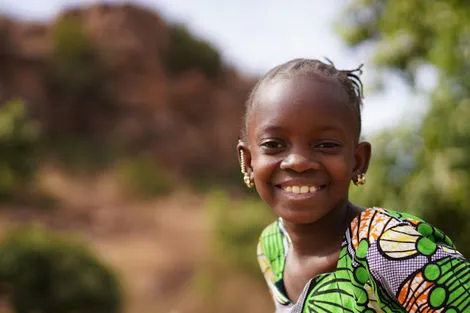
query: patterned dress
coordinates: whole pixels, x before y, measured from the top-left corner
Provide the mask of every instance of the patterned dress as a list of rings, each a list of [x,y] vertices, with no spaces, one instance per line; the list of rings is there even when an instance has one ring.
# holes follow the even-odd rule
[[[345,234],[337,266],[335,271],[317,275],[308,282],[296,303],[292,303],[284,293],[283,277],[286,255],[291,242],[280,219],[265,228],[258,243],[258,261],[275,302],[277,312],[294,313],[329,312],[444,312],[448,313],[463,312],[470,312],[470,264],[455,248],[451,240],[442,231],[411,215],[378,208],[369,208],[353,219]]]

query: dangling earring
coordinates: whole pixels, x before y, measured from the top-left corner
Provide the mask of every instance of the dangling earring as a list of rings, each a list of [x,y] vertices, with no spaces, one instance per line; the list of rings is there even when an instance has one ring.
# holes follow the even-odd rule
[[[356,186],[360,186],[365,184],[366,182],[365,173],[360,173],[359,175],[358,173],[356,180],[353,180],[353,182]]]
[[[240,149],[240,158],[241,172],[244,176],[243,175],[243,179],[245,183],[248,188],[252,188],[254,186],[254,182],[253,178],[248,172],[246,168],[245,157],[242,149]]]

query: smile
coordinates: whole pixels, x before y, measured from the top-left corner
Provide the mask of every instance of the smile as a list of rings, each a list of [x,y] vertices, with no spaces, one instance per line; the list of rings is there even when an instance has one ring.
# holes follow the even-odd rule
[[[288,185],[286,186],[281,186],[281,189],[287,193],[300,194],[314,193],[324,188],[326,186],[324,185],[318,186],[298,185]]]

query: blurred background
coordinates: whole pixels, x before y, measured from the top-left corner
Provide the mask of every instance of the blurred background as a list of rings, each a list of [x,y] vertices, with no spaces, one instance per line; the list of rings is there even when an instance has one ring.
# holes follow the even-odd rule
[[[338,68],[350,69],[364,63],[363,138],[373,143],[373,158],[365,187],[351,189],[353,201],[363,206],[380,206],[416,214],[445,231],[467,257],[470,253],[470,4],[464,0],[412,0],[276,1],[150,0],[130,1],[2,0],[0,10],[0,313],[137,312],[273,312],[271,300],[256,263],[255,248],[261,229],[275,218],[253,191],[244,190],[235,151],[245,99],[259,76],[275,65],[296,57],[331,58]]]

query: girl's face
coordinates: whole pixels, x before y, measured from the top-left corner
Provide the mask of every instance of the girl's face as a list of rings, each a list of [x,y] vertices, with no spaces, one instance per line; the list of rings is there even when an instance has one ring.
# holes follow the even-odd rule
[[[348,200],[348,189],[352,178],[366,171],[370,155],[370,144],[357,142],[358,128],[357,114],[350,103],[346,92],[338,84],[305,77],[295,77],[288,79],[276,79],[262,87],[259,91],[247,123],[247,142],[240,144],[240,148],[244,149],[249,168],[253,171],[256,188],[262,199],[271,206],[277,215],[293,223],[313,223],[333,210],[346,204]]]

